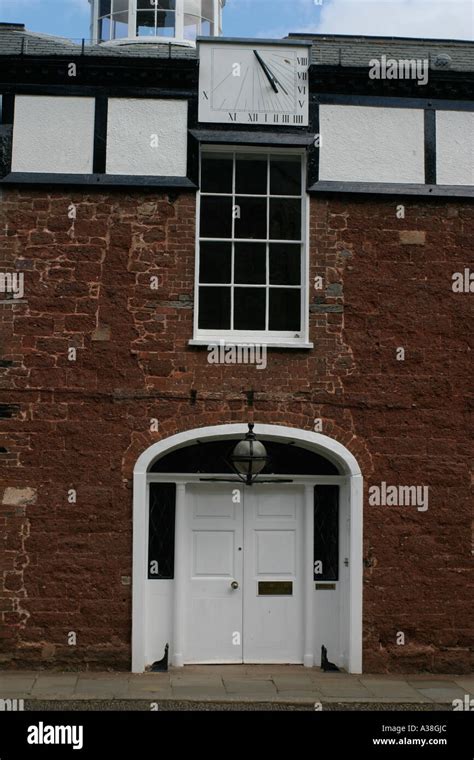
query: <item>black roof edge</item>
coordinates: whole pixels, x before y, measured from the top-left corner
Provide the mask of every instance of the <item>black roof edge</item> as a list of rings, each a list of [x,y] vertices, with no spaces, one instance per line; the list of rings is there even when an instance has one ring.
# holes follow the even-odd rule
[[[470,40],[443,38],[397,37],[399,36],[365,35],[331,34],[307,33],[289,33],[287,38],[303,38],[312,40],[317,39],[333,39],[335,40],[340,38],[354,40],[389,40],[411,42],[443,42],[474,45],[474,41]]]
[[[0,29],[9,29],[23,31],[25,30],[25,25],[24,23],[6,22],[0,22]]]
[[[120,56],[116,55],[106,56],[89,53],[83,56],[75,56],[82,61],[105,62],[109,61],[115,65],[118,63],[126,65],[136,61],[149,64],[151,66],[155,66],[157,61],[162,62],[169,62],[180,66],[184,65],[188,65],[196,68],[198,64],[198,59],[189,57],[147,56]],[[4,54],[0,51],[0,60],[21,61],[26,61],[31,62],[35,61],[44,62],[48,61],[51,62],[58,61],[62,63],[65,61],[71,61],[71,55],[66,51],[59,53],[27,53],[25,54],[8,52]]]

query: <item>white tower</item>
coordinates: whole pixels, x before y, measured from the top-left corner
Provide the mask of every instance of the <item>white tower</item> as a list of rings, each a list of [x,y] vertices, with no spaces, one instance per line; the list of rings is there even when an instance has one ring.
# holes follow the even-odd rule
[[[192,45],[198,36],[217,36],[221,34],[222,28],[221,21],[223,8],[227,0],[88,0],[91,4],[91,35],[94,41],[99,43],[120,42],[169,42]]]

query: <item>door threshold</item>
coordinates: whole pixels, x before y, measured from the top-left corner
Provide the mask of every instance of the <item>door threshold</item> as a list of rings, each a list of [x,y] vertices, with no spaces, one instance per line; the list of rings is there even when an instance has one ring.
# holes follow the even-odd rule
[[[297,666],[304,666],[303,661],[299,660],[293,660],[295,661],[284,659],[286,660],[267,660],[264,661],[260,660],[256,661],[252,660],[246,660],[241,664],[248,665],[278,665],[282,666],[286,665]]]
[[[239,666],[245,664],[240,660],[208,660],[210,661],[205,660],[199,661],[188,661],[184,663],[184,667],[189,666],[194,666],[207,665],[211,666],[230,665],[235,665]]]

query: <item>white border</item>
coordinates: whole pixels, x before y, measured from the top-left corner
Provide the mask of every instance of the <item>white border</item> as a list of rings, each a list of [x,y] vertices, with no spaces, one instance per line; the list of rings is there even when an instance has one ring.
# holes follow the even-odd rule
[[[328,436],[300,429],[275,425],[261,424],[257,422],[254,429],[257,435],[278,442],[298,441],[299,445],[324,456],[338,466],[344,478],[345,486],[341,490],[345,492],[350,503],[349,590],[347,629],[348,650],[347,655],[347,668],[350,673],[362,673],[362,581],[363,483],[361,471],[356,459],[346,447]],[[145,599],[147,568],[146,544],[147,538],[147,472],[154,460],[162,454],[178,449],[193,441],[203,441],[222,440],[245,435],[248,429],[247,425],[242,423],[199,428],[185,431],[153,444],[140,455],[134,469],[133,516],[133,588],[132,611],[132,673],[142,673],[145,669],[146,604]]]

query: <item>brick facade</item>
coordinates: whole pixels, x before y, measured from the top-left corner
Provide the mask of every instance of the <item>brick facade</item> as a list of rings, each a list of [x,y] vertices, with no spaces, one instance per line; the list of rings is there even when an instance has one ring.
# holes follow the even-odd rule
[[[369,672],[404,671],[467,672],[473,632],[469,614],[472,516],[469,421],[471,300],[468,293],[452,293],[452,274],[473,265],[474,209],[472,202],[343,196],[311,199],[311,278],[323,277],[324,290],[312,289],[310,299],[311,351],[270,349],[267,367],[208,365],[206,349],[186,345],[192,336],[195,239],[195,195],[153,192],[76,192],[39,190],[4,190],[0,212],[0,270],[24,272],[24,302],[1,305],[1,385],[0,456],[4,473],[1,503],[0,611],[2,620],[0,663],[7,667],[130,668],[132,541],[132,470],[137,457],[149,444],[178,432],[207,425],[254,421],[313,429],[315,418],[323,418],[323,432],[346,445],[359,461],[365,479],[364,522],[364,671]],[[367,488],[380,483],[429,486],[429,508],[369,506]],[[150,419],[159,419],[159,431],[150,433]],[[77,503],[68,503],[68,489],[77,491]],[[77,646],[67,645],[70,631],[77,633]],[[397,632],[405,633],[405,646],[396,645]],[[405,361],[397,361],[397,348],[405,348]],[[405,205],[405,219],[396,216],[399,205]],[[67,357],[71,347],[78,351],[74,362]],[[158,277],[158,289],[150,288],[151,277]]]

